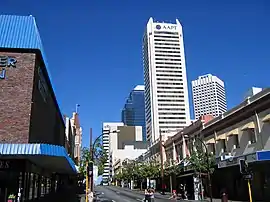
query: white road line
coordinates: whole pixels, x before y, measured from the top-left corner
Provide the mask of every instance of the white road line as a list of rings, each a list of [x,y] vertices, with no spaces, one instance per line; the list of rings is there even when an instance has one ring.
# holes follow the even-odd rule
[[[112,202],[117,202],[114,200],[112,200]]]

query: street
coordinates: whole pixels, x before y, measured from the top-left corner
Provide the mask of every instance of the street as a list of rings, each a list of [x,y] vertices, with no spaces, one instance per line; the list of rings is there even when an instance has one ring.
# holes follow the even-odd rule
[[[94,188],[97,196],[97,202],[111,202],[109,201],[116,202],[134,202],[143,201],[144,197],[144,195],[139,193],[113,186],[98,186]],[[155,202],[160,202],[171,201],[168,199],[163,199],[155,198]]]

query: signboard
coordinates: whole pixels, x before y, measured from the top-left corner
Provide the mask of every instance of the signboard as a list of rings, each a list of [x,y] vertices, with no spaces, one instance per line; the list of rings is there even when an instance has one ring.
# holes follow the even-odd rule
[[[6,75],[8,67],[9,68],[16,68],[16,66],[17,60],[15,58],[7,56],[1,56],[0,54],[0,79],[6,79]]]
[[[249,154],[245,156],[234,157],[221,161],[218,162],[218,168],[223,168],[231,166],[234,166],[239,164],[240,159],[243,159],[247,161],[248,162],[252,162],[257,160],[257,156],[256,153],[252,153],[254,154]]]
[[[177,29],[177,25],[171,24],[157,24],[155,27],[156,30],[171,31],[176,31]]]

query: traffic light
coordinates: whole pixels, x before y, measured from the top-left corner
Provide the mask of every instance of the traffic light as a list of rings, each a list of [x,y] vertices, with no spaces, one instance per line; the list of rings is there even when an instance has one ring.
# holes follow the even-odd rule
[[[240,169],[240,173],[243,174],[248,174],[248,164],[246,160],[242,159],[240,159],[239,163]]]
[[[87,167],[87,175],[90,177],[94,176],[93,175],[93,163],[91,162],[90,161]]]

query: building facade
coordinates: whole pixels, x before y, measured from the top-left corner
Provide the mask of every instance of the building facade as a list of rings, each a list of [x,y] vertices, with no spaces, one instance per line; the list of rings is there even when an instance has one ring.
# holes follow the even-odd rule
[[[82,128],[80,124],[80,121],[78,112],[73,112],[72,116],[70,120],[71,128],[72,128],[72,132],[74,139],[74,159],[77,165],[80,165],[81,154],[82,144]]]
[[[159,132],[164,133],[173,134],[178,130],[183,128],[189,124],[190,118],[189,104],[185,58],[184,48],[183,33],[182,27],[179,21],[177,19],[175,24],[167,23],[154,22],[153,18],[150,18],[147,24],[146,30],[143,37],[143,53],[144,73],[145,95],[146,130],[147,139],[152,143],[159,138]]]
[[[124,125],[131,126],[142,126],[143,132],[143,140],[146,140],[145,121],[145,115],[144,86],[142,85],[138,85],[132,90],[129,96],[126,101],[125,105],[122,111],[122,123],[123,121]]]
[[[59,108],[50,78],[48,70],[48,66],[37,27],[35,18],[31,16],[22,16],[0,15],[0,71],[1,97],[0,108],[1,112],[0,117],[0,163],[1,167],[0,184],[0,201],[7,201],[8,196],[13,194],[17,196],[18,190],[22,190],[20,201],[27,201],[40,198],[58,190],[60,186],[59,182],[64,183],[63,175],[76,174],[75,164],[67,154],[66,148],[65,122]],[[43,183],[45,188],[41,188]]]
[[[269,169],[270,153],[270,87],[247,99],[237,106],[224,113],[220,116],[213,119],[209,118],[200,124],[200,119],[170,139],[166,141],[164,145],[165,149],[166,160],[173,159],[180,163],[186,156],[182,137],[186,134],[185,143],[189,152],[192,153],[195,148],[195,142],[196,138],[202,139],[207,147],[207,151],[215,156],[216,160],[216,168],[212,176],[212,192],[214,198],[219,198],[221,190],[225,188],[228,194],[230,200],[241,201],[248,201],[248,189],[247,182],[240,173],[239,162],[242,159],[247,160],[249,169],[253,172],[253,178],[251,181],[251,186],[252,196],[254,201],[270,201],[270,185],[269,181],[270,175]],[[187,170],[178,177],[180,183],[188,183],[189,192],[196,194],[195,183],[192,179],[187,177],[190,171]],[[203,179],[205,193],[209,193],[208,179]]]
[[[113,122],[115,123],[109,122],[111,123],[103,123],[102,133],[103,135],[102,137],[103,147],[108,157],[107,161],[104,165],[104,169],[102,177],[102,180],[104,185],[108,185],[112,176],[112,155],[111,155],[113,150],[117,150],[117,140],[118,130],[118,126],[122,126],[125,125],[121,122]]]
[[[225,90],[224,82],[216,76],[210,74],[206,74],[208,75],[199,76],[197,80],[192,81],[192,93],[193,97],[194,113],[196,119],[199,119],[201,116],[209,114],[214,116],[215,117],[216,117],[222,114],[227,111],[227,106]]]
[[[142,126],[126,126],[122,123],[103,123],[103,146],[109,158],[105,164],[104,168],[103,179],[103,184],[105,185],[111,182],[114,174],[113,167],[115,161],[119,159],[123,159],[127,158],[134,159],[142,154],[147,151],[148,143],[142,140]]]

